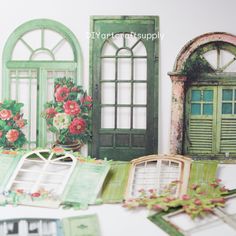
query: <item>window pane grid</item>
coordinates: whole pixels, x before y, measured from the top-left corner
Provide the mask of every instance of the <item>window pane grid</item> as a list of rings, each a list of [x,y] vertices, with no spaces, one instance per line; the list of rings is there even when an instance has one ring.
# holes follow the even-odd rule
[[[10,77],[10,87],[11,85],[10,93],[10,98],[17,101],[17,102],[21,102],[24,104],[23,111],[24,114],[24,118],[28,120],[28,124],[23,128],[23,132],[25,133],[27,140],[27,148],[35,148],[36,146],[36,127],[37,121],[36,114],[37,110],[35,106],[37,103],[37,70],[31,70],[23,69],[19,70],[15,69],[17,70],[11,70],[9,71]],[[27,93],[22,93],[22,86],[27,87],[26,89]]]
[[[236,114],[236,90],[234,89],[223,89],[222,92],[222,114],[226,115],[227,114]]]
[[[191,99],[191,114],[194,115],[212,115],[213,113],[213,91],[211,90],[192,90]]]

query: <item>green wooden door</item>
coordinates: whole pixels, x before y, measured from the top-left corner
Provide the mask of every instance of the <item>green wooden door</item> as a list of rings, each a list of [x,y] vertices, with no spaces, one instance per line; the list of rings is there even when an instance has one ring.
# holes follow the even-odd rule
[[[236,156],[236,86],[193,86],[187,91],[186,100],[185,123],[185,154],[190,154],[194,156]]]
[[[92,155],[99,158],[106,158],[117,160],[129,160],[147,154],[157,153],[157,133],[158,119],[157,115],[158,107],[157,101],[158,95],[158,39],[148,39],[147,37],[156,33],[158,29],[158,17],[114,17],[112,18],[97,17],[92,18],[91,39],[91,70],[92,92],[94,100],[93,119],[93,132]]]

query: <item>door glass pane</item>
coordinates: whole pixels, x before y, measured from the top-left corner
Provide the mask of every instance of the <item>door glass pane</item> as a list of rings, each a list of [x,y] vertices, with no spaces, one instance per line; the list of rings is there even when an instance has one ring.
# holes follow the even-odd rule
[[[118,83],[117,86],[118,99],[117,103],[120,104],[130,104],[131,102],[131,83]]]
[[[132,79],[137,80],[147,80],[147,60],[145,59],[135,59],[133,60],[134,68],[134,78]]]
[[[102,83],[101,86],[101,103],[104,104],[115,104],[115,83]]]
[[[118,62],[117,69],[118,70],[117,73],[118,73],[117,75],[117,79],[120,80],[131,80],[131,59],[127,58],[118,58],[117,64]]]
[[[115,112],[115,108],[113,107],[102,107],[101,110],[101,128],[112,128],[116,127],[114,125],[114,121],[115,115],[114,117]]]
[[[222,106],[222,114],[232,114],[232,103],[223,103]]]
[[[203,104],[203,115],[212,115],[213,113],[213,105],[211,104]]]
[[[106,58],[102,59],[102,61],[101,76],[101,80],[114,80],[115,76],[115,59],[113,58]]]
[[[191,107],[191,114],[194,115],[201,115],[201,104],[192,104]]]
[[[129,107],[118,107],[117,110],[117,126],[118,130],[120,128],[128,129],[130,128],[130,124],[131,110]]]
[[[18,222],[10,222],[6,224],[7,228],[7,235],[18,235],[19,231],[18,227],[19,229]]]
[[[146,104],[147,94],[147,84],[145,83],[134,83],[133,87],[134,89],[133,103],[136,104]]]
[[[225,101],[231,101],[233,97],[233,90],[231,89],[223,89],[222,100]]]
[[[213,91],[211,90],[207,90],[203,91],[203,100],[206,101],[212,101],[213,99]]]
[[[191,101],[201,101],[201,91],[199,90],[192,90],[192,94]]]
[[[134,109],[133,107],[133,128],[136,129],[146,129],[146,108],[135,107]]]

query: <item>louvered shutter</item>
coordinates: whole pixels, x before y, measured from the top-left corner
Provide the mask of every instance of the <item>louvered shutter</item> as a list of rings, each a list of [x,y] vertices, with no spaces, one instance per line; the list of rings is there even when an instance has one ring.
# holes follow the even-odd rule
[[[221,126],[220,133],[220,152],[223,153],[236,153],[236,88],[231,88],[223,87],[220,94],[221,100],[220,115]]]
[[[188,93],[187,98],[188,100],[186,112],[187,118],[186,123],[187,125],[185,134],[185,138],[187,145],[187,153],[194,154],[206,154],[214,152],[214,142],[213,131],[214,121],[215,117],[214,112],[215,88],[211,87],[193,87]]]

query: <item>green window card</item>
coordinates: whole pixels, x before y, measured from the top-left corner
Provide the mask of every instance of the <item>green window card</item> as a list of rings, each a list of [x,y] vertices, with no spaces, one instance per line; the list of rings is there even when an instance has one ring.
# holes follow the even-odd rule
[[[9,154],[0,154],[0,191],[3,192],[8,182],[16,167],[21,158],[22,154],[11,155]]]
[[[71,217],[63,219],[62,222],[64,234],[64,236],[99,236],[101,235],[100,230],[99,223],[97,215],[89,215],[85,216]]]
[[[113,161],[115,162],[111,162],[111,168],[108,174],[104,184],[101,196],[104,203],[118,203],[123,201],[128,179],[129,174],[130,164],[131,163],[127,162]]]
[[[78,203],[84,206],[90,204],[95,204],[97,197],[101,190],[102,186],[110,168],[110,164],[108,162],[100,163],[78,162],[67,185],[65,190],[63,194],[62,201],[64,203]]]

